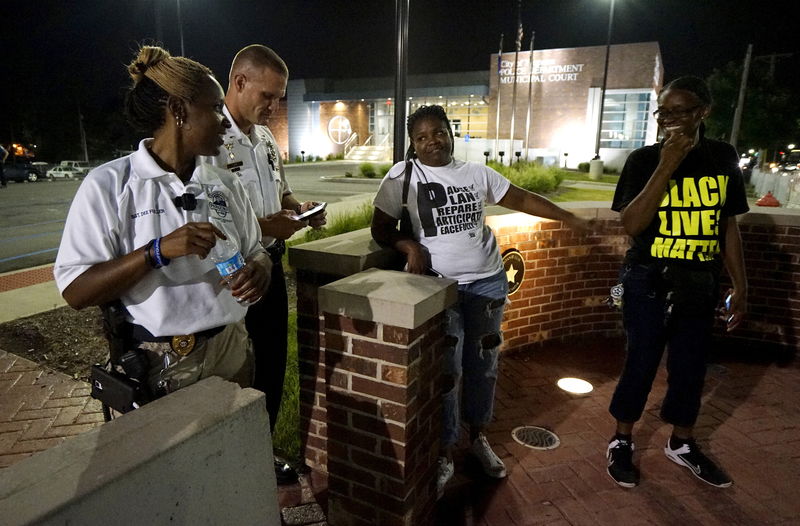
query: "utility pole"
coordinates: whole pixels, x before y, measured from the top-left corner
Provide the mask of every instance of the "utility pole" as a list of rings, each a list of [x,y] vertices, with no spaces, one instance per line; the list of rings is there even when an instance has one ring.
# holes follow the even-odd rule
[[[395,87],[394,91],[395,97],[393,140],[393,159],[395,163],[402,161],[405,157],[406,132],[405,127],[407,98],[406,94],[407,88],[407,64],[409,9],[410,0],[395,0],[396,59]]]
[[[83,117],[81,109],[79,103],[78,107],[79,119],[79,125],[80,137],[82,146],[83,154],[83,160],[88,162],[88,153],[86,137],[85,131],[83,123]]]
[[[752,54],[753,45],[749,44],[748,46],[744,63],[742,78],[739,91],[738,99],[734,115],[730,139],[730,144],[736,148],[738,137],[745,98],[747,81],[749,75],[749,71]]]

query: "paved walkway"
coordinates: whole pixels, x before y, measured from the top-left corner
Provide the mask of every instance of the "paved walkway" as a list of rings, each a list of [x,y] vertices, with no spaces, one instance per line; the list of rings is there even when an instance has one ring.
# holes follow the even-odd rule
[[[642,485],[629,491],[615,486],[605,472],[604,450],[613,426],[606,409],[622,360],[622,342],[613,340],[597,340],[567,345],[550,345],[534,353],[502,357],[494,422],[490,427],[490,439],[510,469],[508,478],[495,484],[484,481],[468,459],[457,458],[457,472],[438,508],[436,525],[515,525],[721,524],[732,525],[795,524],[800,523],[800,368],[796,363],[777,365],[767,356],[721,356],[710,366],[697,433],[700,444],[728,470],[735,482],[730,489],[718,489],[705,485],[664,457],[662,450],[670,429],[656,417],[665,387],[665,372],[660,371],[647,410],[636,435],[636,459],[642,470]],[[0,469],[103,423],[99,405],[88,397],[89,385],[0,350]],[[316,501],[325,507],[325,477],[312,473],[295,486],[280,489],[279,499],[287,524],[309,524],[321,510],[308,505]],[[520,425],[540,425],[555,432],[562,442],[557,449],[542,451],[522,447],[511,438],[511,430]],[[594,384],[590,394],[572,395],[559,390],[554,383],[561,377],[579,377]],[[11,288],[21,295],[42,283]],[[18,283],[26,283],[22,276],[15,276]],[[8,275],[0,276],[1,287]]]

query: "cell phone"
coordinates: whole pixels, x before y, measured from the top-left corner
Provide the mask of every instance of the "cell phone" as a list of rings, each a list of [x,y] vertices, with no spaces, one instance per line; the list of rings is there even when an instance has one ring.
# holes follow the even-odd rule
[[[430,267],[426,270],[425,274],[431,276],[442,278],[443,276],[441,273],[434,269]]]
[[[725,310],[728,315],[726,319],[726,323],[731,323],[734,317],[734,315],[730,312],[732,299],[732,295],[728,294],[725,299],[724,302]]]
[[[295,215],[295,219],[302,221],[307,220],[318,215],[324,211],[327,205],[327,202],[322,202],[304,212],[296,216]]]

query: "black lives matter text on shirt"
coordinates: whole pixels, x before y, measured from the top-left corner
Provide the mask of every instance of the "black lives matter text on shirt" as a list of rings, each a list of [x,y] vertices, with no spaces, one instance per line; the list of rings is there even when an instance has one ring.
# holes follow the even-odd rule
[[[729,175],[714,175],[716,176],[687,177],[669,181],[669,189],[665,194],[658,210],[658,233],[650,246],[650,256],[659,259],[664,258],[703,261],[711,261],[719,251],[719,230],[722,208],[726,200]]]

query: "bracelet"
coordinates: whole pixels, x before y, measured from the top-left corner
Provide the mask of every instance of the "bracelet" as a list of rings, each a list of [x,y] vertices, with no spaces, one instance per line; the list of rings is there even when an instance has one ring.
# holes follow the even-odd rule
[[[155,242],[155,239],[151,239],[145,246],[144,249],[144,253],[145,261],[148,266],[153,269],[158,268],[153,258],[151,251],[153,246]]]
[[[157,266],[154,268],[159,268],[170,264],[170,259],[169,259],[162,255],[161,250],[160,243],[162,238],[156,238],[153,240],[154,258]]]

